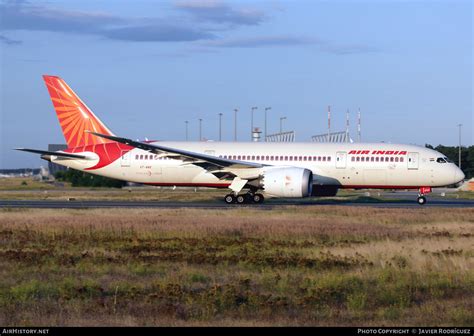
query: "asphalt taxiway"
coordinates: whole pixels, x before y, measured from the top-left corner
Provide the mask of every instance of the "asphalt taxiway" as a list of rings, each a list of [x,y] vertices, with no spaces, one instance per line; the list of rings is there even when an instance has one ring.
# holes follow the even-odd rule
[[[391,201],[361,201],[307,200],[303,199],[295,200],[271,200],[262,204],[229,205],[223,202],[216,201],[202,202],[140,201],[100,201],[94,200],[86,201],[76,200],[72,201],[62,200],[0,200],[0,208],[32,208],[55,209],[76,209],[99,208],[173,208],[171,209],[184,208],[213,209],[233,209],[241,207],[250,207],[258,209],[270,209],[281,206],[352,206],[363,207],[386,208],[426,208],[435,207],[458,208],[474,208],[474,200],[460,199],[437,199],[429,199],[425,205],[420,205],[413,199],[402,199]]]

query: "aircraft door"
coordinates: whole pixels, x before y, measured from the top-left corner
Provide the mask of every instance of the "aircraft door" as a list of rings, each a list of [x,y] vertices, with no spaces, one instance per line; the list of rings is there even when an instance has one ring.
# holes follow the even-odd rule
[[[129,151],[122,151],[121,162],[121,167],[130,167],[131,161],[131,155]]]
[[[415,152],[409,152],[407,155],[407,168],[410,170],[415,170],[419,168],[419,153]]]
[[[347,154],[347,152],[337,152],[336,155],[336,168],[337,168],[341,169],[346,168]]]

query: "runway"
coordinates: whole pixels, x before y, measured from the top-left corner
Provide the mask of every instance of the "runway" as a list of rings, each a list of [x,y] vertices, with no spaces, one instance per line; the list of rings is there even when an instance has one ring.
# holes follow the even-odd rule
[[[263,204],[229,205],[223,202],[175,202],[165,201],[161,202],[153,201],[84,201],[77,200],[73,201],[51,200],[0,200],[0,208],[32,208],[55,209],[77,209],[100,208],[169,208],[174,209],[185,208],[208,209],[220,209],[225,210],[246,207],[265,210],[270,210],[277,207],[286,206],[351,206],[362,207],[385,208],[416,208],[420,209],[434,207],[459,208],[474,208],[474,200],[458,199],[429,199],[425,205],[421,206],[413,199],[402,199],[391,201],[375,201],[367,202],[361,201],[309,200],[272,200],[268,201]]]

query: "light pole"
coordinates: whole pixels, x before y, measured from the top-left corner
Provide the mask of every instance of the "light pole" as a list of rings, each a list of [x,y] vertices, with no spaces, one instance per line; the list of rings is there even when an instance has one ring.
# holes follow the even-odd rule
[[[202,141],[202,120],[203,119],[199,118],[199,141]]]
[[[280,133],[282,133],[283,132],[282,121],[288,119],[285,117],[280,117]]]
[[[222,117],[223,113],[219,113],[219,141],[222,141]]]
[[[267,110],[269,110],[272,108],[270,107],[265,107],[264,122],[264,127],[265,143],[267,140]]]
[[[185,123],[185,138],[187,142],[188,140],[188,125],[189,121],[186,120]]]
[[[459,151],[458,156],[459,154],[458,158],[459,162],[458,167],[459,165],[459,169],[461,169],[461,127],[463,126],[462,124],[458,124],[459,130]]]
[[[251,137],[251,141],[252,139],[252,137],[254,125],[254,110],[258,109],[258,107],[252,107],[251,110],[251,135],[250,133]]]
[[[237,116],[238,108],[234,109],[234,141],[237,141]]]

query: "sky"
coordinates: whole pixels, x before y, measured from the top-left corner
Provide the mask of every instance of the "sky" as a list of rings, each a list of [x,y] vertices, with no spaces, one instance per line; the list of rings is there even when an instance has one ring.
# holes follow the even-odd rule
[[[309,141],[312,135],[327,133],[327,105],[331,106],[333,131],[345,131],[346,110],[350,113],[350,137],[357,139],[356,118],[359,107],[362,115],[362,141],[369,142],[458,145],[458,124],[462,124],[462,145],[473,145],[473,2],[468,0],[431,1],[285,0],[246,1],[212,0],[129,1],[121,0],[16,1],[0,0],[0,169],[34,167],[46,164],[37,155],[11,150],[18,147],[46,149],[48,144],[65,142],[41,74],[59,75],[115,134],[136,139],[185,140],[185,120],[189,121],[189,140],[198,140],[201,117],[203,139],[218,140],[219,113],[223,113],[222,120],[223,140],[233,141],[234,135],[234,109],[237,109],[238,140],[249,141],[251,108],[258,107],[254,112],[255,126],[264,127],[264,108],[268,106],[268,134],[278,132],[281,116],[285,131],[295,130],[297,141]]]

